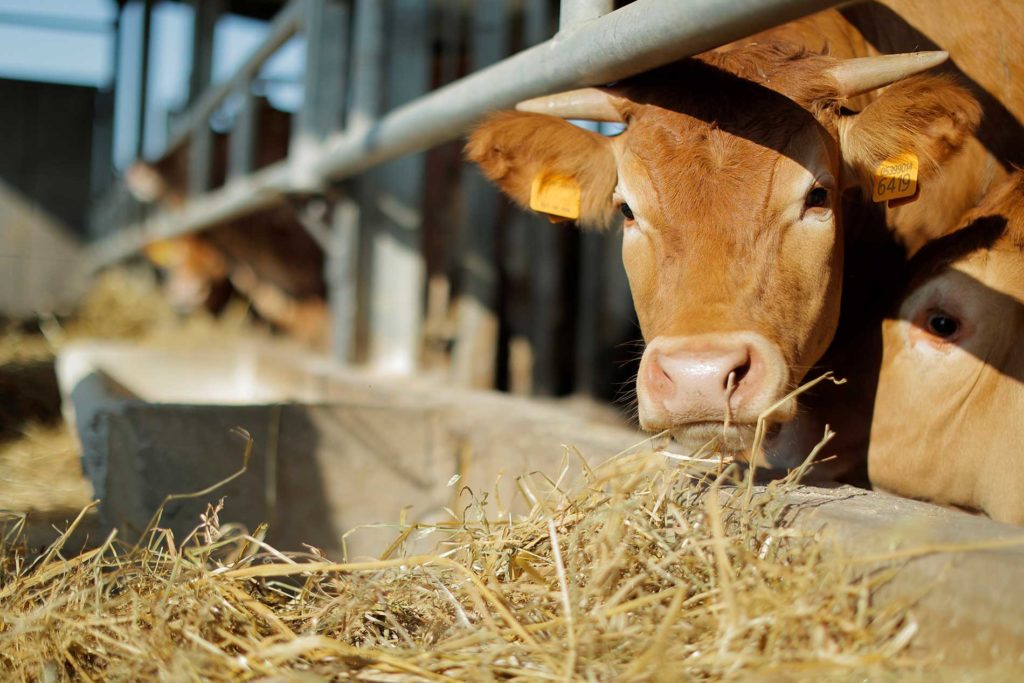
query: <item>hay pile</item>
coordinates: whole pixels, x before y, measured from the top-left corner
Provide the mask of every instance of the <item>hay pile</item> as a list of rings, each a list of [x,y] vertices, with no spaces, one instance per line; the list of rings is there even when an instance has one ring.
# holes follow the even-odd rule
[[[340,680],[784,680],[903,680],[915,670],[905,651],[916,625],[899,607],[876,607],[869,596],[886,574],[855,575],[813,536],[782,527],[777,495],[747,497],[746,487],[719,487],[701,463],[667,468],[664,457],[650,454],[616,459],[588,474],[585,489],[563,494],[556,482],[539,475],[520,479],[520,491],[534,506],[524,518],[501,513],[502,502],[464,490],[464,510],[449,524],[429,529],[407,527],[381,559],[334,565],[315,551],[285,554],[263,544],[261,529],[251,534],[219,520],[225,511],[213,505],[189,539],[174,538],[156,524],[140,547],[123,546],[112,536],[94,550],[67,556],[63,537],[30,565],[18,540],[19,519],[11,518],[0,552],[0,664],[6,679],[85,680],[335,681]],[[426,533],[440,540],[435,554],[402,557],[404,544]],[[777,490],[795,485],[792,479],[771,485]]]

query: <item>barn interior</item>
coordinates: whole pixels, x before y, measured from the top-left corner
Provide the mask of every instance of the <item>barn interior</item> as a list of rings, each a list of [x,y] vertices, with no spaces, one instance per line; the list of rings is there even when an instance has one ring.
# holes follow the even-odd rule
[[[183,678],[210,680],[414,680],[730,678],[774,679],[987,680],[1023,672],[1024,614],[1001,610],[1023,551],[1019,530],[964,513],[836,483],[801,484],[804,468],[773,482],[707,455],[681,456],[639,428],[634,387],[643,342],[622,263],[622,230],[585,231],[518,208],[464,158],[465,130],[481,115],[552,87],[503,66],[509,58],[554,45],[578,24],[607,20],[635,4],[657,11],[661,0],[101,0],[24,3],[0,0],[0,41],[15,47],[0,68],[0,440],[0,670],[32,680]],[[836,3],[817,0],[762,15],[737,38]],[[584,70],[592,56],[572,54],[551,70]],[[578,122],[605,136],[619,134],[619,124]],[[122,626],[68,627],[105,620]]]

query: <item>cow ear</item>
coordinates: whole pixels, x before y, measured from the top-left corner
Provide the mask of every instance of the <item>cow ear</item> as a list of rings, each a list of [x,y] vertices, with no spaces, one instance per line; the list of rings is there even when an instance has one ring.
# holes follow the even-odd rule
[[[490,117],[471,133],[465,151],[468,159],[479,165],[484,174],[521,206],[529,208],[532,184],[539,175],[556,175],[572,178],[580,186],[580,201],[579,222],[581,226],[603,229],[613,222],[614,210],[612,196],[617,180],[615,161],[609,138],[580,128],[562,119],[532,113],[500,112]]]
[[[908,78],[891,85],[861,112],[840,117],[839,130],[843,157],[849,177],[844,180],[847,185],[860,185],[871,196],[872,175],[884,161],[900,154],[911,153],[917,156],[919,164],[918,183],[922,193],[926,192],[929,182],[938,177],[944,165],[959,152],[976,129],[981,119],[981,108],[976,99],[964,88],[956,84],[953,78],[945,75],[925,75]]]

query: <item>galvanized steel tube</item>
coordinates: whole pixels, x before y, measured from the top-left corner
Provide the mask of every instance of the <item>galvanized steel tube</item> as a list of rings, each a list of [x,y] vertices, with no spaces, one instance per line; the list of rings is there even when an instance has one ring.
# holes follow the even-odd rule
[[[686,56],[693,55],[803,16],[844,3],[839,0],[639,0],[618,10],[559,33],[556,37],[389,112],[368,130],[344,132],[329,140],[324,152],[313,162],[316,172],[327,178],[338,179],[354,175],[384,161],[454,139],[490,110],[511,107],[518,101],[566,89],[616,81]]]

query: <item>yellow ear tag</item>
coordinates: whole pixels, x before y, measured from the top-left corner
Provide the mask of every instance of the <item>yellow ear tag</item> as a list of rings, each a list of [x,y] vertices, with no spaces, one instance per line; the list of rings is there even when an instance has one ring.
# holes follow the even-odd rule
[[[905,152],[886,159],[880,164],[873,175],[873,186],[872,201],[877,202],[883,202],[912,196],[916,194],[919,166],[917,154]]]
[[[569,220],[579,219],[581,195],[581,188],[574,178],[562,175],[541,173],[534,178],[531,185],[530,208],[535,211]]]

